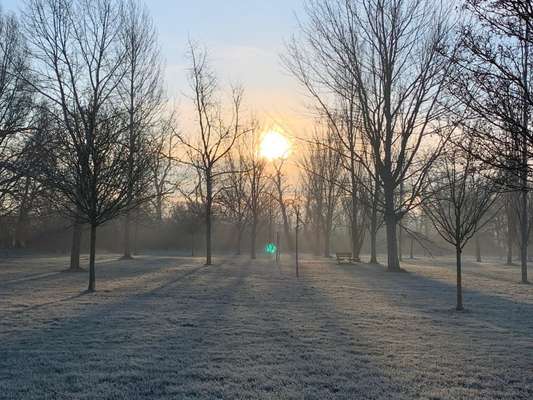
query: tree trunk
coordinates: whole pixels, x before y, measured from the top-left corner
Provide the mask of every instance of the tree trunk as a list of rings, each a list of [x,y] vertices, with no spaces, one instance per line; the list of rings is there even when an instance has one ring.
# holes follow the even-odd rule
[[[286,208],[283,202],[280,202],[280,207],[281,207],[283,223],[284,227],[284,231],[286,239],[287,246],[289,251],[291,252],[294,250],[294,246],[291,235],[290,234],[290,229],[288,217],[286,210]]]
[[[212,178],[211,171],[208,171],[206,175],[206,213],[205,217],[206,229],[206,265],[212,265],[212,199],[213,195],[212,190]]]
[[[321,231],[320,224],[321,223],[317,222],[314,233],[315,236],[314,239],[313,253],[316,257],[320,255],[320,235]],[[320,217],[318,214],[316,220],[318,221]]]
[[[130,211],[127,211],[125,216],[124,223],[124,253],[122,259],[125,260],[130,260],[132,259],[131,250],[131,215]]]
[[[252,218],[251,237],[251,259],[256,259],[256,246],[257,226],[257,213],[254,212],[254,214]],[[268,240],[271,240],[270,236]]]
[[[387,228],[387,268],[389,272],[397,272],[401,270],[399,261],[398,257],[397,240],[396,234],[397,232],[397,226],[396,219],[394,215],[386,215],[385,220]]]
[[[324,233],[324,256],[325,258],[329,258],[330,257],[331,237],[331,228],[329,225],[326,229],[326,230]]]
[[[374,200],[372,206],[371,218],[370,225],[370,259],[369,264],[378,264],[377,255],[377,242],[378,220],[378,203],[379,189],[377,179],[375,183],[376,187],[374,190]]]
[[[462,268],[461,256],[462,250],[460,246],[456,244],[456,258],[457,280],[457,303],[456,310],[458,311],[462,311],[463,309],[463,305],[462,284],[462,273],[461,266]]]
[[[351,201],[352,205],[351,210],[351,238],[352,256],[352,260],[356,262],[360,262],[360,254],[361,246],[359,234],[358,223],[357,203],[358,203],[357,193],[356,189],[358,184],[356,175],[355,174],[355,157],[353,154],[351,157]]]
[[[26,178],[25,180],[23,196],[21,200],[17,221],[15,228],[13,244],[14,248],[21,248],[25,246],[26,238],[26,230],[28,211],[29,207],[28,202],[29,193],[31,181],[30,178]]]
[[[413,260],[414,258],[414,240],[411,236],[410,243],[410,259]]]
[[[514,194],[508,194],[506,197],[506,208],[507,230],[507,258],[506,265],[513,265],[513,248],[516,231],[514,208],[512,206],[512,200],[511,196]]]
[[[403,247],[403,230],[401,225],[401,221],[400,219],[400,224],[398,224],[398,258],[400,262],[403,261],[403,255],[402,251]]]
[[[387,270],[390,272],[397,272],[401,270],[398,257],[397,226],[397,219],[395,214],[394,199],[394,192],[389,185],[384,186],[385,208],[385,217],[387,241]]]
[[[82,240],[82,224],[76,219],[73,224],[72,237],[71,249],[70,260],[70,271],[77,271],[81,269],[80,264],[81,238]]]
[[[161,194],[157,194],[156,199],[156,218],[159,223],[163,222],[162,221],[162,217],[163,201],[162,196]]]
[[[522,217],[520,222],[521,238],[520,248],[521,258],[521,279],[522,283],[528,283],[527,262],[528,264],[528,238],[529,240],[528,223],[529,214],[528,205],[528,194],[527,189],[523,189],[521,195],[522,199],[521,204],[521,211]]]
[[[95,258],[96,236],[96,225],[91,224],[90,235],[90,246],[89,269],[89,281],[88,292],[95,292]]]
[[[528,252],[529,230],[528,184],[529,157],[528,156],[528,141],[529,109],[528,105],[529,97],[529,92],[525,89],[522,98],[523,102],[522,106],[523,110],[522,131],[521,167],[522,199],[522,205],[521,214],[522,218],[521,225],[521,273],[522,283],[529,283],[527,274]],[[524,41],[523,78],[523,88],[528,88],[529,84],[529,24],[527,23],[525,29],[526,40]]]
[[[241,255],[242,239],[243,231],[240,223],[237,228],[237,244],[236,255],[239,256]]]
[[[481,253],[481,249],[480,244],[479,235],[476,234],[475,241],[476,260],[478,262],[482,262]]]

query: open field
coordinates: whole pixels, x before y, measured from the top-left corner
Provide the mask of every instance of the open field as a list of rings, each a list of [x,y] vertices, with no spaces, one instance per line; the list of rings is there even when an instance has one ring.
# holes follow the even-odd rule
[[[303,262],[301,279],[295,280],[289,258],[281,269],[264,260],[251,263],[245,258],[219,259],[216,266],[204,267],[200,260],[167,256],[143,256],[131,262],[116,261],[117,256],[105,255],[97,263],[97,294],[85,294],[87,273],[70,274],[60,272],[67,266],[67,258],[15,258],[0,262],[0,399],[391,399],[533,399],[533,286],[519,285],[519,267],[465,263],[465,313],[453,312],[455,294],[453,262],[445,260],[420,260],[404,263],[408,274],[387,274],[382,267],[363,265],[336,265],[330,261],[308,258]]]

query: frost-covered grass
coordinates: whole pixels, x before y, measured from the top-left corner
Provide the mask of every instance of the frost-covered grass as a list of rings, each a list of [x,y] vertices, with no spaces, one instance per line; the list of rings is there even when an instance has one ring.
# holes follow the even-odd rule
[[[455,294],[453,260],[424,260],[403,263],[408,274],[387,274],[382,267],[363,265],[336,265],[331,261],[308,258],[303,261],[300,280],[295,280],[289,258],[281,269],[264,260],[251,263],[244,258],[220,260],[217,266],[203,267],[200,260],[165,256],[143,256],[131,262],[117,260],[117,256],[105,255],[97,263],[97,293],[86,295],[87,273],[61,273],[69,261],[65,258],[18,258],[0,262],[0,399],[9,399],[447,399],[533,399],[533,287],[519,284],[519,268],[490,264],[466,263],[464,276],[466,313],[453,312]]]

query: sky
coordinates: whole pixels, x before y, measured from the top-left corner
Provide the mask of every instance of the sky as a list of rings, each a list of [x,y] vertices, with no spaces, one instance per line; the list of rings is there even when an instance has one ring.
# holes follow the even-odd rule
[[[187,109],[185,94],[188,90],[186,76],[187,60],[185,55],[189,38],[208,49],[211,62],[221,82],[227,85],[233,82],[241,83],[245,89],[246,96],[245,101],[248,111],[258,117],[265,126],[281,125],[292,131],[292,135],[299,136],[303,133],[296,131],[305,129],[306,122],[303,92],[283,68],[280,61],[280,56],[284,51],[284,44],[297,29],[297,20],[296,15],[302,8],[302,0],[144,0],[153,17],[159,33],[163,56],[166,63],[166,84],[168,96],[175,101],[179,108]],[[15,11],[24,5],[24,0],[0,0],[3,9]]]

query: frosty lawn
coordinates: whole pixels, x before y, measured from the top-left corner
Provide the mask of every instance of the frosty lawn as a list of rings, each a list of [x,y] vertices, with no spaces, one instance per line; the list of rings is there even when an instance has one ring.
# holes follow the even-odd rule
[[[422,260],[404,264],[408,274],[389,274],[380,267],[365,265],[336,265],[334,261],[303,259],[298,282],[288,258],[281,269],[265,261],[251,263],[245,259],[219,259],[216,266],[204,267],[197,260],[165,256],[142,257],[132,261],[117,261],[117,256],[107,255],[97,261],[97,293],[84,295],[88,275],[59,272],[67,266],[67,258],[19,258],[0,263],[0,399],[296,399],[533,399],[533,287],[519,284],[519,267],[465,263],[464,281],[466,313],[453,312],[455,297],[453,260]]]

